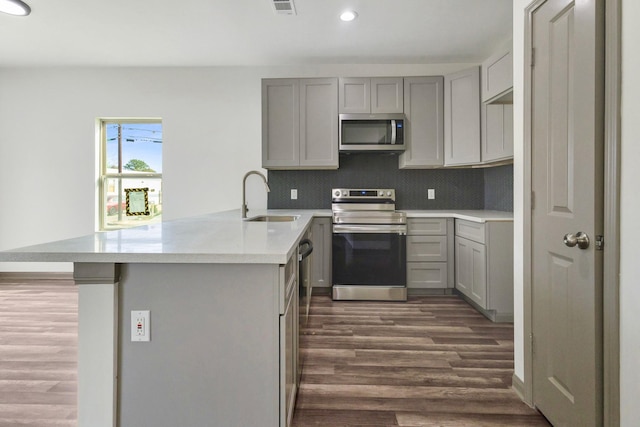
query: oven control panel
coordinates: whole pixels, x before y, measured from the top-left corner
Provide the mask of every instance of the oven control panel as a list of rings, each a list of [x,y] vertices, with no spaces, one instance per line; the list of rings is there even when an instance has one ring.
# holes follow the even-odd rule
[[[387,199],[395,201],[395,189],[332,189],[332,200],[361,200],[366,202],[366,200]]]

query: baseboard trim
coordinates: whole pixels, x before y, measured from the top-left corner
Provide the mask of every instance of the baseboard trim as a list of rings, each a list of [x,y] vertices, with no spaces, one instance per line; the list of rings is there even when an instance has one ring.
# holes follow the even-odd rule
[[[73,280],[73,272],[0,272],[0,281],[29,281],[38,280],[57,281],[55,280],[68,281]]]
[[[483,308],[470,298],[455,288],[454,293],[459,296],[463,299],[478,311],[490,320],[495,323],[513,323],[514,319],[513,313],[499,313],[495,310],[488,310]]]
[[[514,373],[512,377],[512,388],[523,402],[529,406],[531,406],[531,404],[525,400],[525,386],[523,381]]]

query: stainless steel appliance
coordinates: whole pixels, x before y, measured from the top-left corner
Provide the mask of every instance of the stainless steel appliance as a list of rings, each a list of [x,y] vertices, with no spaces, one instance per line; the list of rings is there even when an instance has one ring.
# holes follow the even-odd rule
[[[300,241],[298,249],[298,254],[299,296],[299,312],[298,335],[296,338],[299,343],[302,330],[307,324],[310,306],[312,291],[312,287],[310,271],[310,266],[311,255],[313,251],[313,246],[312,241],[308,237],[310,233],[308,231],[304,238]],[[296,380],[298,385],[300,384],[302,371],[304,363],[304,352],[298,351],[297,370]]]
[[[404,128],[405,118],[404,114],[339,114],[339,121],[340,130],[339,135],[339,150],[343,152],[364,151],[404,151],[405,147],[404,140]]]
[[[407,297],[406,284],[406,213],[395,211],[395,189],[332,189],[333,232],[332,239],[333,284],[332,295],[334,300],[378,300],[405,301]]]
[[[313,245],[311,240],[306,237],[300,241],[298,253],[299,267],[299,298],[300,302],[299,307],[300,320],[299,324],[304,327],[308,319],[309,312],[312,293],[312,289],[311,276],[310,272],[311,268],[310,262],[311,258],[309,257],[313,251]]]

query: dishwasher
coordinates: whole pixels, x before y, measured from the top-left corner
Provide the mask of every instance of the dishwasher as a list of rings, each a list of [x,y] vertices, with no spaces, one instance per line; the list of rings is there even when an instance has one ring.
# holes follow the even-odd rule
[[[300,318],[300,325],[301,327],[306,325],[308,318],[312,293],[311,272],[310,263],[311,259],[310,256],[313,251],[313,246],[312,241],[308,238],[304,238],[299,244],[298,258],[299,264],[299,294],[300,302],[299,306]]]
[[[309,312],[312,293],[311,271],[310,264],[311,258],[310,256],[313,251],[313,246],[312,241],[308,238],[303,238],[300,242],[298,247],[299,275],[299,304],[298,313],[299,319],[297,340],[298,356],[296,372],[297,383],[299,386],[301,378],[304,361],[303,354],[299,349],[300,338],[303,329],[307,324]]]

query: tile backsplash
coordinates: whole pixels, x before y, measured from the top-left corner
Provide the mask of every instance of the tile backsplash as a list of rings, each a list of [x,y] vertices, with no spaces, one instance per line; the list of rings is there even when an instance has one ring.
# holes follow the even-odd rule
[[[340,168],[336,170],[268,170],[268,179],[271,190],[268,196],[268,207],[272,209],[331,209],[330,190],[334,188],[394,188],[396,192],[396,209],[486,209],[508,211],[513,211],[513,166],[509,165],[490,168],[438,169],[398,169],[398,157],[392,154],[368,153],[340,155]],[[436,196],[434,200],[427,200],[427,190],[431,188],[435,189]],[[290,189],[298,189],[298,200],[290,200]]]

